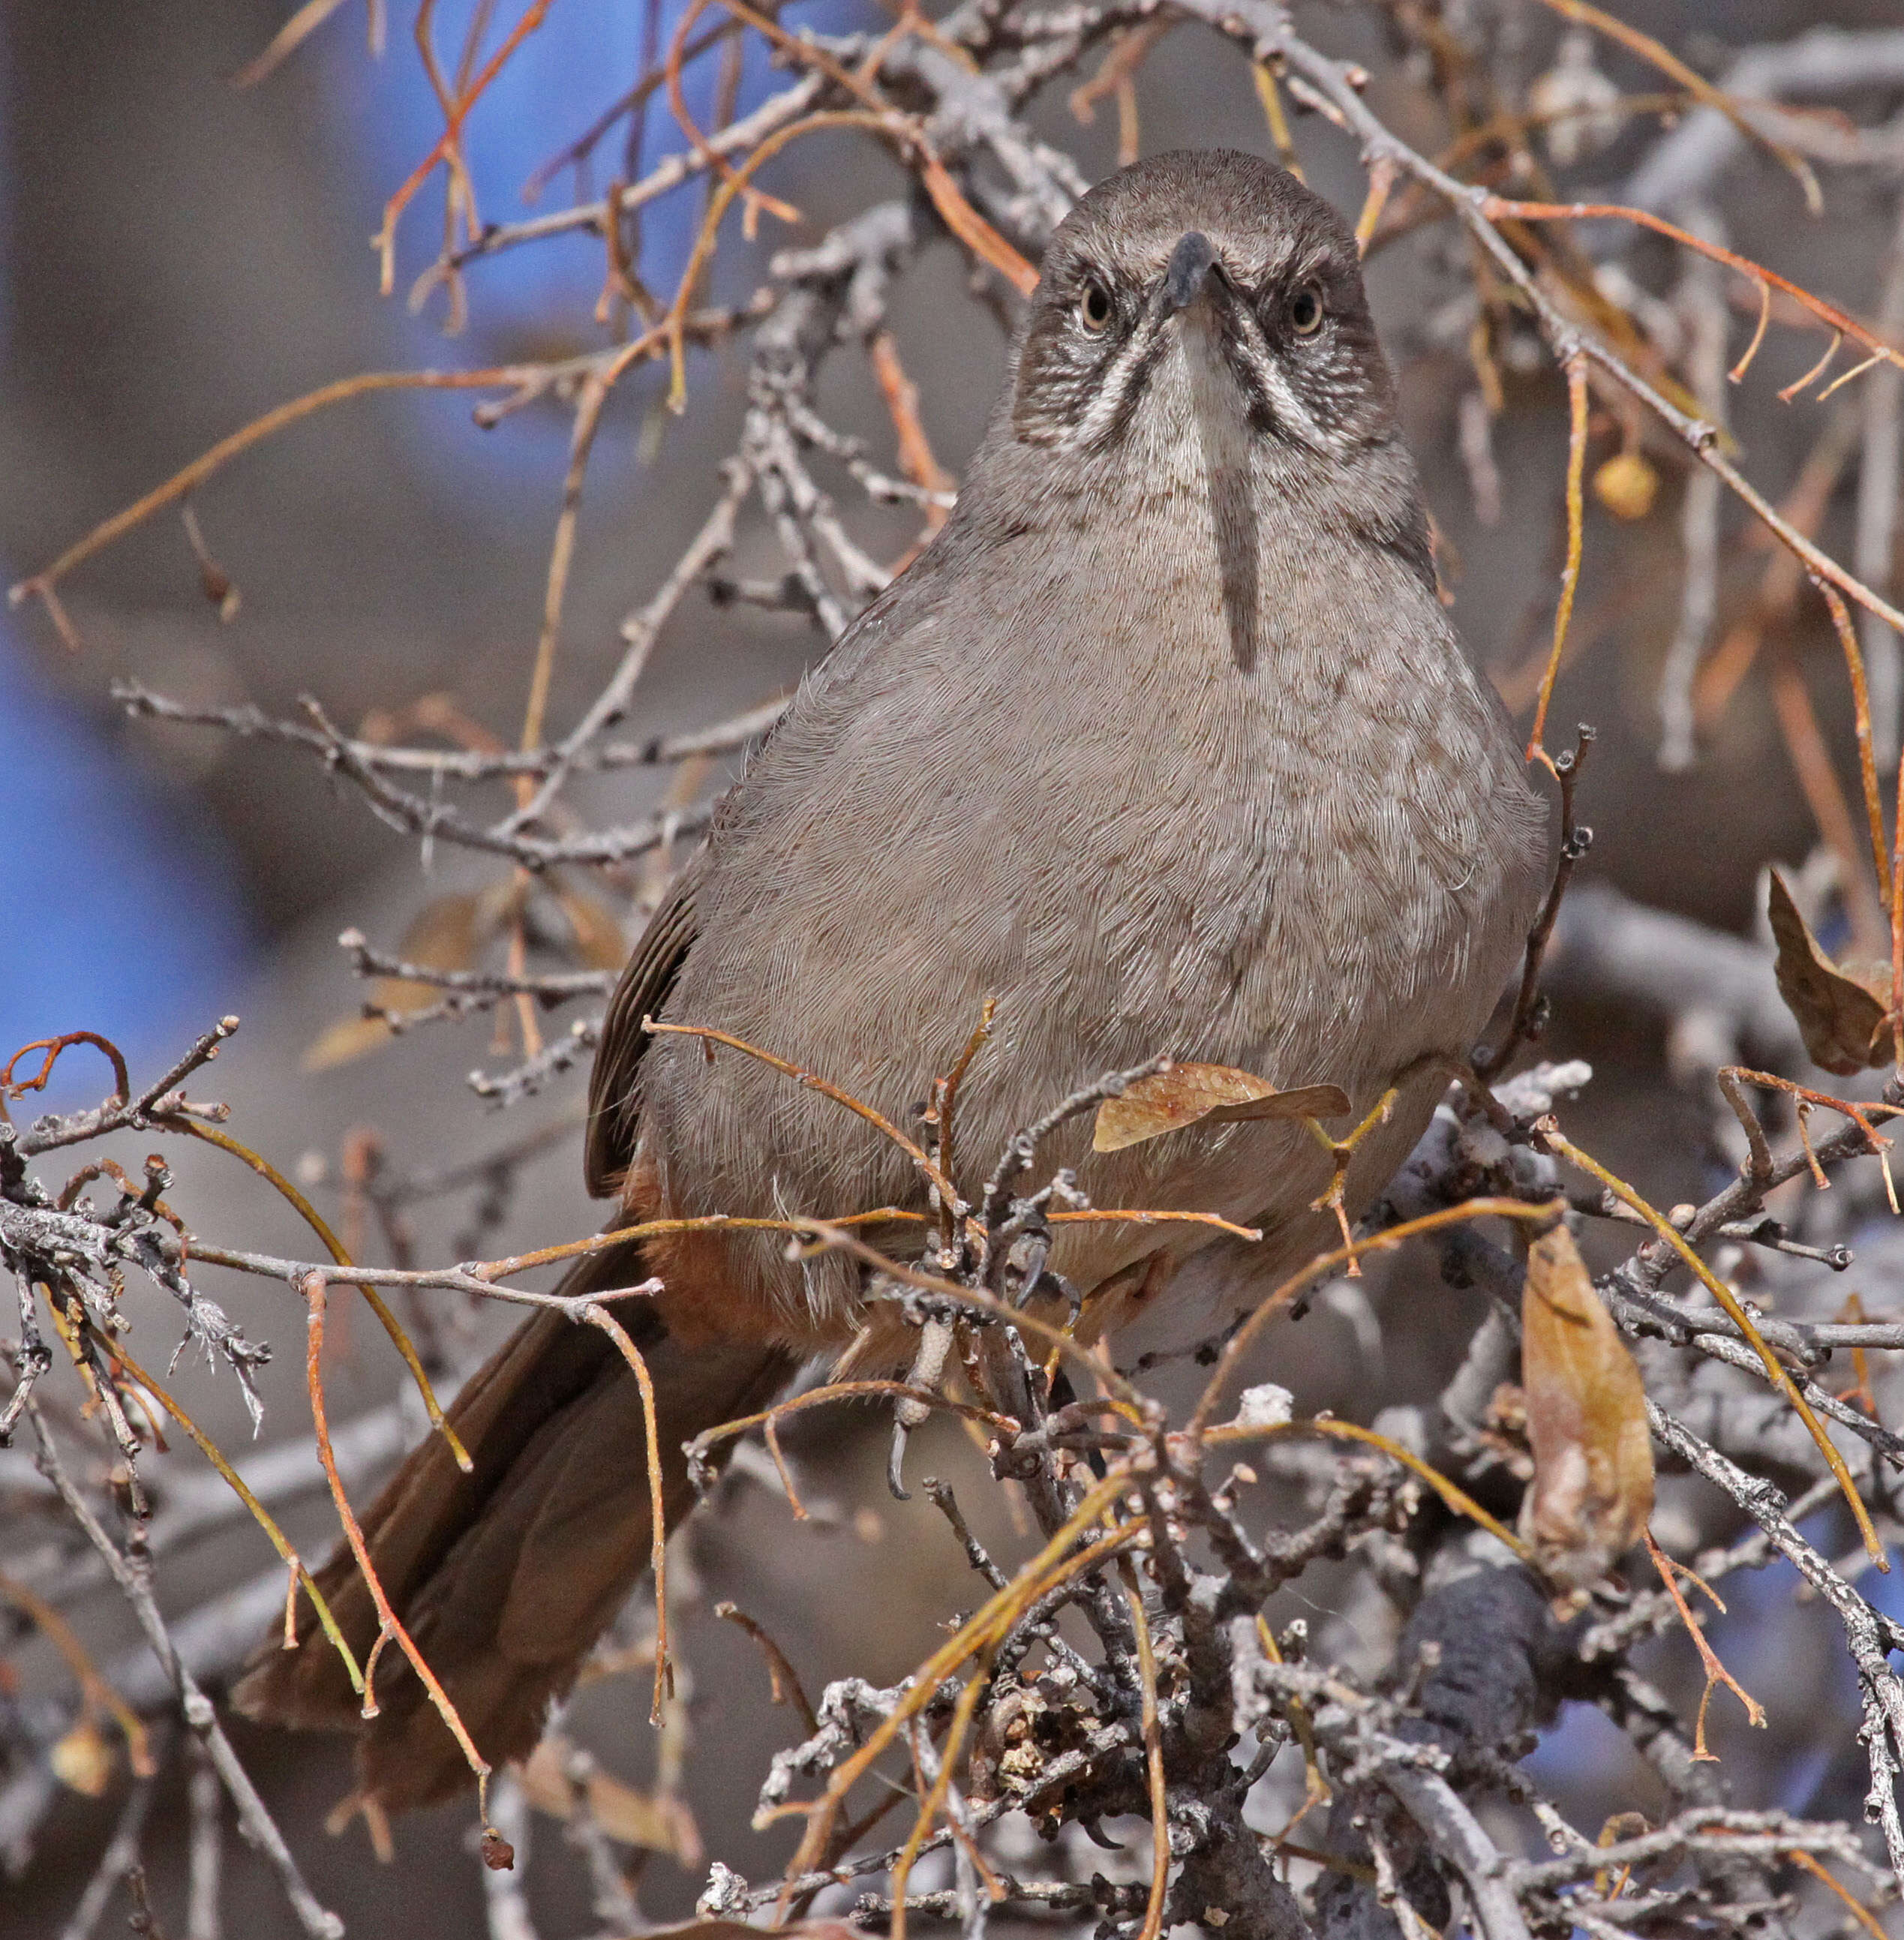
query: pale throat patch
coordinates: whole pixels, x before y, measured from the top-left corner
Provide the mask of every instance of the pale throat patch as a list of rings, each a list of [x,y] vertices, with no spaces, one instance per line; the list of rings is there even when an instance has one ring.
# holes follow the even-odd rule
[[[1249,403],[1221,340],[1217,318],[1201,302],[1185,313],[1170,361],[1179,368],[1158,374],[1181,383],[1195,428],[1195,438],[1174,441],[1200,455],[1201,474],[1194,493],[1207,504],[1217,563],[1222,612],[1233,663],[1245,676],[1253,673],[1266,645],[1262,623],[1254,434],[1249,422]]]

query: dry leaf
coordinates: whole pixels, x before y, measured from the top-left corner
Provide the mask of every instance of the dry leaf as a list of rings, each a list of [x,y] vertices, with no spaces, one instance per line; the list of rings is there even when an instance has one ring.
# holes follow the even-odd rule
[[[425,905],[404,932],[397,954],[404,960],[438,971],[465,969],[473,965],[480,946],[495,926],[493,916],[482,907],[482,898],[468,894],[438,897]],[[432,986],[392,980],[390,988],[410,993],[427,993],[429,1000],[434,1002],[439,994]]]
[[[379,1020],[360,1017],[340,1020],[325,1029],[307,1049],[301,1061],[301,1069],[307,1073],[325,1070],[352,1060],[387,1041],[391,1035],[386,1025]]]
[[[489,928],[475,895],[447,895],[427,904],[405,931],[396,953],[404,961],[436,969],[465,969],[471,966]],[[382,1020],[360,1016],[340,1020],[325,1030],[304,1054],[301,1067],[308,1072],[328,1069],[352,1060],[388,1041],[392,1033]],[[373,980],[369,1001],[382,1008],[398,1013],[421,1011],[440,1001],[444,993],[432,984],[388,978]]]
[[[1566,1227],[1558,1225],[1530,1248],[1523,1305],[1522,1387],[1535,1472],[1521,1512],[1521,1530],[1550,1579],[1569,1589],[1583,1590],[1603,1579],[1615,1560],[1643,1535],[1653,1502],[1653,1469],[1643,1386],[1639,1371]]]
[[[586,1810],[607,1835],[621,1843],[666,1854],[691,1871],[698,1868],[704,1856],[697,1826],[685,1801],[642,1793],[598,1767],[590,1769],[585,1781]],[[516,1768],[525,1794],[536,1810],[566,1822],[575,1812],[578,1787],[567,1774],[574,1745],[558,1733],[543,1738],[528,1760]]]
[[[1121,1097],[1104,1100],[1097,1115],[1092,1148],[1098,1152],[1113,1151],[1196,1124],[1336,1117],[1347,1113],[1350,1101],[1338,1087],[1324,1084],[1281,1090],[1251,1073],[1219,1065],[1178,1062],[1128,1086]]]
[[[557,891],[556,899],[573,929],[575,952],[585,967],[618,972],[628,957],[627,944],[619,923],[606,904],[582,891],[566,889]]]
[[[1775,977],[1780,994],[1799,1026],[1808,1056],[1826,1071],[1843,1076],[1890,1061],[1887,966],[1863,973],[1838,965],[1821,949],[1806,925],[1780,874],[1771,870],[1767,911],[1777,947]]]
[[[68,1787],[86,1797],[97,1798],[103,1795],[110,1783],[114,1766],[113,1749],[90,1719],[82,1718],[53,1746],[48,1758],[53,1774]]]

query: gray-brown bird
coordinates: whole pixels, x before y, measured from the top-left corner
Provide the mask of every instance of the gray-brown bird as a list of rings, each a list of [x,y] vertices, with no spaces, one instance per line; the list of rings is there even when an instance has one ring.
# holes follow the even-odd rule
[[[1545,877],[1546,822],[1501,706],[1466,657],[1438,597],[1425,511],[1347,226],[1291,175],[1240,153],[1170,153],[1123,171],[1088,194],[1051,238],[1002,397],[946,526],[805,682],[647,930],[612,999],[591,1086],[587,1181],[627,1221],[708,1214],[829,1216],[925,1200],[919,1173],[873,1126],[751,1057],[642,1029],[645,1016],[718,1028],[772,1051],[906,1123],[995,999],[994,1029],[960,1095],[954,1179],[972,1197],[1010,1136],[1080,1084],[1162,1054],[1244,1068],[1279,1086],[1338,1084],[1359,1115],[1426,1054],[1466,1054],[1516,963]],[[465,1477],[435,1437],[413,1452],[363,1520],[383,1584],[489,1759],[523,1756],[648,1560],[651,1527],[637,1384],[603,1334],[547,1313],[525,1325],[458,1397],[452,1417],[475,1463]],[[1210,1210],[1265,1229],[1260,1245],[1210,1240],[1207,1225],[1066,1225],[1050,1260],[1121,1348],[1207,1333],[1329,1240],[1326,1158],[1301,1128],[1266,1122],[1196,1127],[1102,1155],[1081,1121],[1049,1139],[1040,1170],[1069,1165],[1097,1206]],[[792,1263],[783,1235],[697,1232],[587,1259],[569,1291],[660,1277],[662,1294],[619,1307],[654,1373],[670,1518],[691,1499],[680,1447],[699,1430],[759,1407],[806,1360],[846,1350],[868,1318],[860,1266],[840,1252]],[[239,1695],[257,1716],[360,1731],[363,1788],[389,1807],[439,1798],[468,1781],[465,1765],[413,1675],[386,1652],[371,1725],[307,1606],[294,1651],[264,1650]],[[1445,1080],[1424,1071],[1358,1151],[1347,1182],[1351,1213],[1378,1192],[1423,1128]],[[353,1562],[342,1554],[319,1580],[361,1658],[377,1621]]]

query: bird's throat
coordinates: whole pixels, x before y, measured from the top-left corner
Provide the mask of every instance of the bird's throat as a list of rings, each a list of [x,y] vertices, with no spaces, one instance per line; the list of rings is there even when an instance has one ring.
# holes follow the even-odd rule
[[[1261,592],[1262,565],[1253,439],[1245,396],[1225,354],[1212,304],[1207,299],[1192,306],[1185,313],[1180,339],[1185,389],[1201,467],[1198,490],[1214,544],[1224,618],[1233,658],[1241,673],[1253,673],[1263,651]]]

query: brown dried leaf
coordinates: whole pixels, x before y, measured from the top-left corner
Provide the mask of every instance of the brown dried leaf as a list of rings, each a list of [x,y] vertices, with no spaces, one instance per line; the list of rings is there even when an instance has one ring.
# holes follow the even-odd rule
[[[301,1061],[301,1068],[307,1073],[326,1070],[350,1061],[389,1041],[391,1033],[382,1020],[359,1017],[340,1020],[324,1029],[307,1048]]]
[[[1655,1481],[1642,1377],[1566,1227],[1558,1225],[1530,1248],[1523,1306],[1522,1386],[1535,1474],[1522,1505],[1521,1530],[1549,1576],[1568,1589],[1583,1590],[1603,1579],[1616,1560],[1643,1535],[1652,1512]]]
[[[1771,870],[1767,911],[1777,947],[1775,977],[1780,994],[1797,1023],[1808,1055],[1823,1069],[1842,1076],[1890,1062],[1888,992],[1889,969],[1860,973],[1834,963],[1814,938],[1779,871]]]
[[[459,895],[435,898],[420,911],[404,933],[397,954],[406,962],[441,970],[471,968],[491,926],[478,897]],[[340,1020],[322,1032],[304,1055],[302,1067],[307,1072],[327,1069],[349,1061],[389,1041],[391,1033],[382,1020],[359,1016]],[[439,1001],[444,993],[432,984],[405,979],[378,978],[372,982],[370,1001],[381,1008],[398,1013],[423,1011]]]
[[[597,1771],[588,1780],[587,1797],[592,1816],[609,1836],[623,1843],[667,1853],[691,1872],[703,1863],[703,1848],[695,1823],[685,1800],[643,1795],[606,1773]]]
[[[437,898],[425,905],[404,931],[398,953],[403,959],[434,969],[450,970],[470,968],[493,923],[478,895],[456,895]]]
[[[600,1768],[590,1767],[585,1780],[585,1807],[590,1816],[608,1836],[623,1844],[667,1855],[691,1871],[699,1868],[704,1854],[694,1819],[684,1801],[640,1792]],[[565,1822],[573,1815],[580,1787],[568,1776],[568,1764],[575,1747],[558,1733],[545,1737],[526,1762],[516,1768],[526,1796],[537,1810]]]
[[[581,891],[566,889],[558,892],[557,899],[572,928],[576,953],[586,968],[618,971],[627,958],[628,947],[623,931],[606,904]]]
[[[1198,1124],[1336,1117],[1347,1113],[1350,1101],[1339,1087],[1323,1084],[1282,1091],[1253,1074],[1219,1065],[1179,1062],[1129,1085],[1121,1097],[1105,1100],[1097,1114],[1092,1148],[1099,1153],[1116,1150]]]
[[[515,1765],[515,1774],[530,1805],[545,1814],[566,1822],[573,1813],[575,1789],[564,1768],[572,1746],[560,1734],[550,1733],[540,1740],[528,1759]]]

